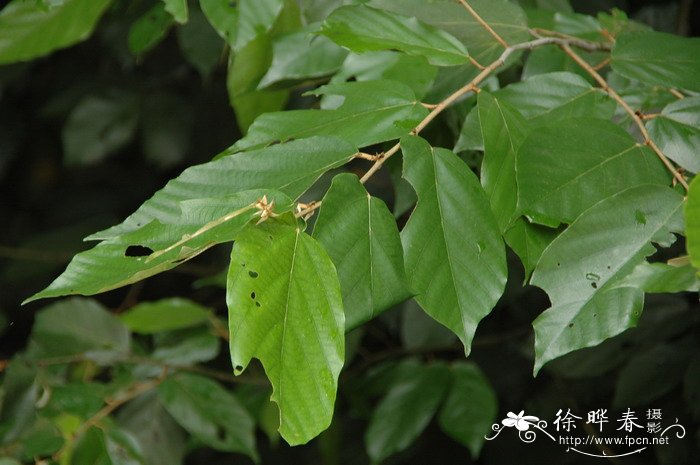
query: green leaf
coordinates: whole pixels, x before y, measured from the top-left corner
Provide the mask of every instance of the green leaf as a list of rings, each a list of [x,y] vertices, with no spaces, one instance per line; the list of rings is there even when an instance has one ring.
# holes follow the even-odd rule
[[[688,97],[672,103],[665,107],[660,115],[647,123],[647,128],[651,137],[661,149],[665,155],[683,168],[693,173],[700,171],[700,97]]]
[[[284,0],[240,0],[237,5],[239,13],[238,16],[238,29],[234,48],[237,52],[243,48],[260,34],[264,34],[271,29],[283,9],[284,4]]]
[[[260,89],[276,85],[287,85],[313,78],[319,78],[333,74],[339,69],[348,53],[325,37],[312,35],[309,29],[276,37],[273,43],[273,58],[270,66],[258,85]]]
[[[696,177],[691,183],[688,193],[686,203],[684,209],[684,215],[686,227],[686,247],[692,264],[696,269],[700,270],[700,178]]]
[[[257,189],[279,190],[294,200],[307,189],[326,171],[347,163],[357,151],[355,147],[337,138],[331,137],[316,137],[281,144],[232,156],[225,156],[210,162],[188,168],[178,177],[172,180],[121,224],[90,236],[88,240],[105,239],[114,238],[126,232],[135,230],[155,219],[165,224],[180,225],[180,212],[179,203],[186,200],[232,195],[246,190]],[[230,149],[222,155],[231,154]]]
[[[151,359],[162,361],[171,365],[186,366],[209,361],[217,357],[220,351],[219,339],[213,334],[210,328],[203,326],[198,326],[162,333],[157,333],[154,338],[155,348],[151,355]],[[157,375],[157,371],[153,374]]]
[[[393,454],[404,450],[421,434],[433,417],[442,401],[449,383],[449,371],[444,364],[421,365],[413,361],[406,361],[402,369],[410,373],[410,376],[398,376],[387,393],[374,410],[365,434],[365,441],[368,453],[373,463],[378,463]]]
[[[466,47],[449,33],[433,27],[415,18],[397,15],[363,5],[351,5],[336,9],[323,24],[321,32],[335,42],[358,53],[382,50],[398,50],[408,54],[423,56],[432,64],[446,66],[468,63],[468,53]]]
[[[45,55],[55,50],[67,47],[88,38],[102,15],[110,4],[112,0],[65,0],[53,3],[46,9],[37,1],[14,0],[0,11],[0,64],[24,61]]]
[[[616,287],[615,282],[628,274],[649,255],[656,251],[651,241],[667,247],[676,238],[670,233],[683,231],[682,211],[683,197],[670,188],[652,185],[643,185],[619,193],[601,201],[582,214],[560,235],[545,250],[532,276],[531,283],[545,290],[553,305],[534,321],[536,358],[534,370],[535,374],[548,361],[577,349],[593,346],[635,325],[642,309],[643,292],[637,288]]]
[[[670,185],[670,175],[651,149],[640,145],[623,129],[610,121],[588,118],[573,118],[558,121],[539,127],[528,136],[518,152],[516,162],[519,210],[534,222],[556,227],[560,223],[569,223],[585,210],[599,201],[631,187],[646,184]]]
[[[665,33],[650,31],[623,33],[617,38],[611,54],[611,67],[618,73],[626,77],[644,82],[648,84],[685,89],[692,91],[700,91],[700,82],[698,78],[700,71],[700,62],[697,58],[700,54],[700,38],[687,38]]]
[[[165,331],[184,328],[197,325],[208,320],[211,314],[210,310],[190,300],[175,297],[151,302],[142,302],[131,308],[120,316],[121,321],[133,332],[144,334],[150,334]]]
[[[172,15],[172,16],[178,23],[183,24],[187,23],[188,19],[188,9],[187,0],[162,0],[165,6],[165,10]]]
[[[370,0],[369,5],[403,15],[416,18],[430,25],[447,32],[462,42],[469,50],[469,54],[480,63],[485,66],[495,60],[504,49],[478,21],[460,4],[452,0],[432,0],[427,8],[425,0]],[[530,38],[525,14],[519,6],[512,2],[505,0],[470,0],[468,4],[507,42],[513,44],[526,41]],[[469,65],[469,72],[476,74],[479,70]],[[464,76],[465,83],[470,77]]]
[[[221,59],[223,46],[219,37],[215,30],[211,27],[203,13],[198,10],[193,10],[189,20],[185,25],[177,28],[177,36],[181,51],[188,62],[206,79],[214,70]]]
[[[529,128],[525,119],[516,109],[485,91],[481,91],[478,97],[478,112],[482,135],[484,142],[484,156],[481,168],[481,181],[498,223],[501,232],[506,231],[513,222],[517,204],[516,164],[515,160],[517,151],[527,134]]]
[[[453,346],[457,340],[455,334],[445,327],[437,322],[425,313],[414,299],[410,299],[402,305],[402,311],[400,331],[402,346],[409,351],[419,351],[427,349],[442,349],[448,347]]]
[[[558,230],[550,228],[529,222],[526,218],[520,217],[513,224],[504,234],[504,238],[509,247],[518,255],[524,268],[525,274],[526,281],[534,269],[542,253],[558,234]]]
[[[270,201],[277,200],[277,213],[291,208],[291,201],[283,194],[270,190],[251,190],[225,197],[188,200],[172,206],[169,211],[156,206],[153,210],[159,214],[166,213],[169,223],[153,220],[142,226],[137,218],[136,230],[123,232],[119,228],[117,235],[74,257],[64,272],[45,289],[25,301],[71,294],[93,295],[133,283],[175,267],[217,244],[232,241],[237,233],[249,222],[258,216],[253,205],[266,194]],[[166,201],[171,202],[178,197],[165,193]],[[184,181],[184,189],[193,189]],[[219,186],[226,186],[222,178]],[[200,188],[212,187],[202,184]],[[203,184],[206,177],[201,177]]]
[[[120,322],[118,318],[107,311],[102,305],[91,299],[71,298],[52,304],[39,312],[32,330],[31,341],[33,351],[44,356],[58,356],[71,355],[89,351],[98,352],[112,352],[125,353],[129,352],[130,337],[127,328]]]
[[[273,387],[272,400],[277,403],[280,410],[280,434],[291,445],[304,444],[327,428],[331,421],[339,374],[344,358],[344,319],[341,293],[335,267],[319,243],[303,232],[297,225],[279,220],[268,220],[260,225],[247,228],[238,238],[232,250],[227,292],[231,338],[231,358],[235,374],[240,374],[248,365],[253,356],[260,360]]]
[[[178,422],[185,429],[198,439],[217,450],[243,453],[257,461],[254,434],[254,421],[232,393],[223,388],[220,384],[208,378],[194,374],[180,373],[167,379],[158,389],[159,397],[165,408]]]
[[[418,203],[401,235],[407,274],[412,290],[418,293],[416,300],[427,313],[458,335],[468,355],[477,323],[491,311],[503,292],[506,280],[505,250],[498,227],[485,194],[476,177],[455,154],[445,149],[432,149],[425,140],[415,136],[406,136],[400,141],[404,157],[404,176],[418,193]],[[475,223],[472,218],[480,218]]]
[[[407,283],[403,260],[403,252],[397,226],[393,216],[382,200],[369,195],[354,174],[338,174],[324,198],[314,229],[313,235],[326,249],[338,272],[344,304],[346,329],[351,329],[373,318],[385,310],[411,296]]]
[[[172,16],[165,11],[165,7],[161,2],[155,5],[133,23],[129,31],[128,38],[128,45],[129,49],[133,54],[138,55],[146,52],[150,50],[160,43],[166,36],[174,22]]]
[[[141,145],[144,154],[148,160],[162,167],[169,167],[182,162],[192,148],[192,136],[194,119],[190,103],[177,95],[164,93],[151,95],[146,101],[142,102],[140,123]]]
[[[345,97],[343,105],[337,109],[329,110],[292,110],[265,114],[256,119],[245,137],[239,140],[232,148],[237,151],[253,149],[276,142],[305,138],[317,135],[332,135],[345,140],[358,147],[363,147],[398,138],[407,133],[429,112],[417,102],[412,90],[399,82],[384,80],[330,84],[314,91],[315,95],[340,95]]]
[[[87,164],[94,164],[125,147],[133,138],[137,127],[138,117],[138,105],[135,96],[124,92],[115,92],[110,95],[104,96],[88,96],[82,99],[71,112],[66,122],[62,132],[64,155],[66,163],[70,165]]]
[[[472,457],[477,458],[484,442],[484,436],[491,431],[491,426],[496,419],[498,407],[496,394],[487,379],[475,364],[468,363],[456,363],[450,367],[452,382],[438,418],[440,426],[445,432],[470,450]]]
[[[637,287],[647,293],[666,293],[691,292],[696,292],[700,291],[700,280],[697,275],[697,272],[692,265],[674,266],[663,263],[653,263],[643,262],[635,268],[632,272],[617,283],[616,286],[621,287]]]
[[[202,11],[212,26],[217,32],[226,42],[229,46],[234,47],[238,29],[238,10],[235,3],[230,0],[200,0],[199,4]]]

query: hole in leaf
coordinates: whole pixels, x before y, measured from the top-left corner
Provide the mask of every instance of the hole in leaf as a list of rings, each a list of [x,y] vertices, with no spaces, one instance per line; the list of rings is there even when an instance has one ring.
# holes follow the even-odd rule
[[[256,296],[255,292],[251,292],[250,297],[252,297],[250,298],[254,300],[256,297]]]
[[[254,271],[252,271],[252,270],[248,272],[249,276],[252,278],[256,278],[258,277],[258,273]]]
[[[234,368],[234,372],[238,373],[242,372],[243,368],[241,365],[236,365]]]
[[[256,307],[261,307],[261,304],[260,303],[256,301],[255,303]]]
[[[129,245],[123,254],[127,257],[143,257],[151,255],[153,251],[151,248],[139,245]]]
[[[573,328],[574,324],[573,323],[569,323],[568,326],[569,328]]]
[[[592,282],[590,283],[592,288],[597,289],[597,284],[596,282]]]

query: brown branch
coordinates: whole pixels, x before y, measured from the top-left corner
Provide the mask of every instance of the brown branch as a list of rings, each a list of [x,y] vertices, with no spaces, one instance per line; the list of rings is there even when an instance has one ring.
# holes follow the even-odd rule
[[[488,31],[494,38],[497,41],[505,48],[509,47],[508,43],[487,23],[481,17],[471,6],[466,0],[458,0],[458,1],[482,27]]]
[[[685,97],[685,95],[676,89],[672,88],[669,88],[668,91],[677,98],[680,99],[686,98]]]
[[[605,92],[619,104],[632,119],[639,129],[644,141],[645,145],[649,146],[666,167],[673,175],[676,180],[688,191],[688,184],[683,176],[663,153],[651,138],[641,118],[607,82],[596,70],[579,55],[571,49],[567,43],[558,44],[562,50],[592,77]]]

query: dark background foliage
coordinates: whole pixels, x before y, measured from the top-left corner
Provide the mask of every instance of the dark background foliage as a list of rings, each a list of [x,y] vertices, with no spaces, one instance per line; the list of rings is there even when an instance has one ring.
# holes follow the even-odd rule
[[[29,63],[0,66],[0,280],[0,360],[6,361],[25,346],[36,311],[47,304],[39,301],[20,308],[20,302],[47,284],[68,262],[75,253],[86,248],[83,237],[117,222],[186,166],[206,161],[240,137],[226,92],[226,67],[223,55],[210,72],[201,73],[182,52],[182,39],[173,29],[163,43],[139,60],[126,50],[128,27],[148,6],[146,1],[117,1],[90,40]],[[641,325],[599,346],[566,356],[532,379],[531,322],[548,301],[539,289],[521,286],[522,275],[510,277],[508,289],[493,313],[478,327],[472,357],[486,374],[499,396],[499,414],[527,409],[551,420],[558,408],[566,406],[584,411],[602,407],[662,408],[689,429],[683,441],[620,463],[651,464],[700,463],[700,387],[700,326],[696,294],[649,295]],[[328,463],[366,463],[363,436],[370,405],[353,399],[366,381],[357,374],[412,355],[426,360],[463,358],[461,345],[407,347],[401,336],[400,307],[367,324],[358,354],[342,376],[333,427],[310,445],[291,449],[282,442],[273,446],[261,432],[257,440],[264,463],[319,463],[323,456]],[[192,285],[199,279],[213,276],[225,268],[228,247],[219,247],[171,272],[96,297],[117,313],[141,301],[179,295],[200,302],[225,315],[224,291],[219,287]],[[128,107],[108,127],[98,128],[94,143],[102,147],[112,144],[115,131],[128,133],[105,158],[92,162],[70,161],[62,135],[70,121],[70,114],[88,97]],[[657,29],[689,35],[700,34],[700,2],[584,0],[572,2],[579,12],[592,13],[616,6]],[[557,463],[599,463],[601,459],[586,459],[549,448],[549,444],[529,445],[505,437],[485,446],[479,464],[536,463],[543,457],[556,457]],[[410,449],[392,458],[390,463],[469,463],[468,452],[432,425]],[[187,457],[188,464],[239,463],[246,459],[201,448]],[[622,376],[640,377],[651,371],[642,392],[629,391],[624,398],[616,398],[616,385]],[[393,196],[387,177],[376,177],[368,188],[388,200]],[[208,365],[219,370],[231,370],[226,352]],[[287,107],[301,107],[307,103],[297,88]],[[650,356],[643,366],[629,362]]]

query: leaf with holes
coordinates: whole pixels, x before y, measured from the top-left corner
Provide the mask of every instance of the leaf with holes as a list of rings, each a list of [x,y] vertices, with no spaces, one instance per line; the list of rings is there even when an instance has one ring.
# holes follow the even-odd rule
[[[382,200],[369,195],[355,175],[341,174],[335,177],[331,186],[324,198],[313,235],[325,248],[338,270],[346,316],[346,328],[351,329],[373,318],[383,311],[411,296],[406,279],[403,260],[403,251],[397,226],[393,216]]]
[[[626,276],[649,255],[655,252],[652,242],[668,247],[676,239],[671,233],[683,231],[682,213],[683,197],[668,187],[645,185],[626,190],[601,201],[586,211],[549,245],[542,255],[532,276],[531,284],[546,290],[553,305],[534,321],[536,358],[534,370],[535,375],[546,362],[577,349],[593,346],[635,325],[643,308],[643,290],[631,287],[617,287],[615,283]]]
[[[249,226],[239,236],[232,249],[227,291],[227,302],[229,310],[230,343],[231,359],[235,374],[240,374],[254,357],[260,360],[273,387],[272,400],[277,403],[280,412],[279,432],[290,445],[306,443],[328,427],[332,418],[339,374],[344,358],[344,331],[345,327],[341,292],[335,267],[319,243],[304,232],[293,217],[267,221],[257,226]]]
[[[476,177],[454,153],[445,149],[434,149],[423,139],[416,136],[406,136],[400,140],[404,158],[404,176],[418,193],[418,203],[401,234],[407,273],[412,290],[417,293],[416,300],[429,315],[453,331],[463,342],[466,354],[470,353],[471,342],[479,321],[491,311],[503,292],[507,276],[504,245],[498,227],[487,198]]]

